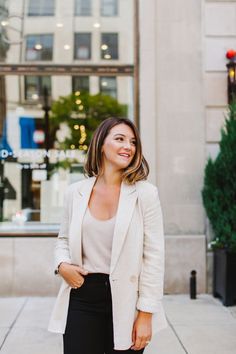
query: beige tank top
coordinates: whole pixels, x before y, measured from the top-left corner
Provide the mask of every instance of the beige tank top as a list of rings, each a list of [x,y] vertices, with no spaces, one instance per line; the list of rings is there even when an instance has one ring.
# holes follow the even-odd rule
[[[115,215],[113,218],[106,220],[100,220],[95,218],[91,213],[89,208],[87,208],[85,215],[83,219],[82,230],[82,246],[83,268],[93,273],[101,273],[110,274],[110,267],[112,244],[114,231],[115,221]]]

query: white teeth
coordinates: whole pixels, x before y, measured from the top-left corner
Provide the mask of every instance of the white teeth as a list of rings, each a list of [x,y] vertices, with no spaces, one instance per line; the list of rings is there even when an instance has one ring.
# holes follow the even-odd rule
[[[129,157],[129,155],[125,154],[119,154],[122,156]]]

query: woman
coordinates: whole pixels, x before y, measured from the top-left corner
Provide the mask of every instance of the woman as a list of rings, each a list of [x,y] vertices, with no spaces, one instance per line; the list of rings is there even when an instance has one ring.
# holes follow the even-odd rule
[[[162,217],[160,204],[156,187],[145,181],[149,171],[148,164],[143,156],[140,138],[137,129],[130,120],[118,118],[109,118],[102,122],[95,132],[88,151],[85,169],[88,178],[71,185],[66,192],[64,214],[55,251],[57,272],[62,278],[62,284],[56,302],[48,330],[63,334],[64,354],[102,354],[143,352],[150,341],[153,333],[167,326],[161,301],[163,294],[164,248]]]

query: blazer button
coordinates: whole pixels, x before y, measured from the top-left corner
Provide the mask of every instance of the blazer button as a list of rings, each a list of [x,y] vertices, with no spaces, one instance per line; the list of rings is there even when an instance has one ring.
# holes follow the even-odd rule
[[[134,275],[130,277],[130,282],[134,283],[135,281],[136,283],[136,275],[135,277]]]

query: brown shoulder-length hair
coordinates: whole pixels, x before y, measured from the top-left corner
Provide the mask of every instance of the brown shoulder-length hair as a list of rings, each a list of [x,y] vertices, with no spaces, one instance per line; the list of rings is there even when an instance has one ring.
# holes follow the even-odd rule
[[[147,162],[142,153],[142,147],[139,133],[136,127],[133,122],[125,118],[111,117],[104,120],[97,128],[94,133],[88,150],[86,162],[84,166],[85,175],[89,176],[89,177],[101,175],[103,171],[102,149],[105,139],[109,133],[112,128],[117,125],[124,124],[130,127],[135,135],[136,143],[136,151],[134,156],[131,162],[127,168],[123,172],[122,176],[122,180],[129,184],[133,184],[137,181],[144,180],[146,179],[149,173],[149,166]]]

